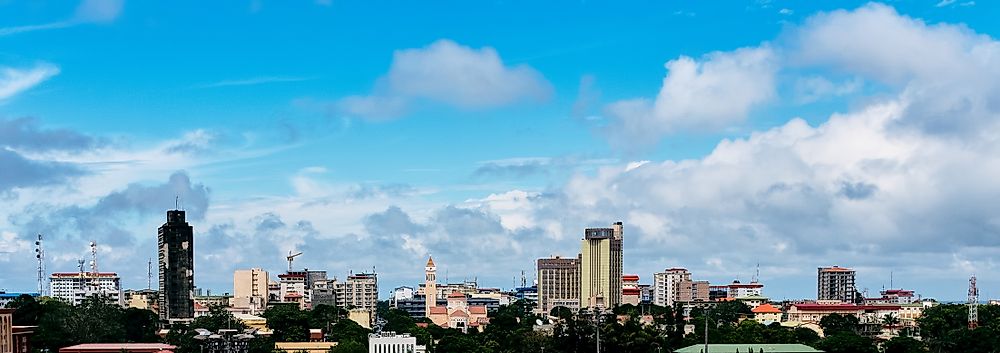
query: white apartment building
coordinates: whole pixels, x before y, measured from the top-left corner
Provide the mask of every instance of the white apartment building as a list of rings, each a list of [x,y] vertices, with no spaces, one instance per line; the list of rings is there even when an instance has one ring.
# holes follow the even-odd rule
[[[124,306],[124,297],[121,289],[119,276],[115,273],[103,272],[97,274],[84,272],[77,272],[75,273],[55,273],[51,274],[49,281],[51,296],[57,298],[61,299],[73,305],[78,305],[85,299],[91,296],[99,295],[108,297],[110,301],[122,306]]]
[[[691,274],[687,269],[681,268],[671,268],[659,273],[654,274],[653,297],[653,303],[660,306],[671,307],[680,299],[680,286],[681,282],[691,282]]]
[[[375,334],[369,334],[369,353],[426,353],[426,346],[416,344],[416,338],[406,334],[397,334],[393,332],[382,332]]]

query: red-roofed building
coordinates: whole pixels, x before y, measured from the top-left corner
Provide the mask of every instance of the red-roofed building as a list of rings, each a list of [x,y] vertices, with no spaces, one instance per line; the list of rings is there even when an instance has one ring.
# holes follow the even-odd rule
[[[754,314],[754,320],[758,322],[766,325],[775,322],[780,322],[782,315],[782,311],[778,308],[774,306],[769,303],[765,303],[756,307],[752,311]]]
[[[622,275],[622,304],[640,305],[641,297],[641,291],[639,287],[639,275]]]
[[[443,307],[435,305],[429,308],[429,317],[433,323],[439,326],[447,328],[457,328],[467,333],[467,327],[474,327],[481,330],[488,322],[487,308],[484,306],[469,306],[467,295],[456,291],[447,296],[447,306]]]

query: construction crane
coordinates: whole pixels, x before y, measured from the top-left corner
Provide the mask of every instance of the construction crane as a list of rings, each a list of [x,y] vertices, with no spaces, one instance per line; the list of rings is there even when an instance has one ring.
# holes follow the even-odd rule
[[[971,331],[978,327],[978,293],[979,295],[978,289],[976,285],[976,278],[974,274],[969,281],[968,306],[968,327]]]
[[[289,255],[286,258],[288,262],[288,272],[292,271],[293,262],[294,258],[303,254],[302,252],[298,252],[293,254],[292,251],[289,251]]]

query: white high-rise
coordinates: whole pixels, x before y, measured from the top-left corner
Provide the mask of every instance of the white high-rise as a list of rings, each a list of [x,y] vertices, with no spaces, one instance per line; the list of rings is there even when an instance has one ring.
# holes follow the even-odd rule
[[[49,284],[52,297],[59,298],[73,305],[78,305],[85,299],[92,296],[105,296],[110,301],[120,305],[124,306],[124,299],[121,291],[120,280],[119,276],[115,273],[103,272],[99,273],[79,272],[74,273],[55,273],[51,274]]]
[[[676,301],[680,300],[681,290],[680,286],[681,282],[691,282],[691,274],[687,269],[681,268],[671,268],[659,273],[654,274],[653,303],[660,306],[673,307]]]

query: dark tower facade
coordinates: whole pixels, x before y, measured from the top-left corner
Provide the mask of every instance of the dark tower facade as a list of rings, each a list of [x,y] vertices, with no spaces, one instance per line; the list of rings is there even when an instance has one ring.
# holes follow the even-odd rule
[[[194,319],[194,262],[193,227],[185,221],[185,211],[177,210],[169,210],[167,214],[167,222],[158,228],[159,285],[158,303],[160,320],[167,321],[173,319]]]

